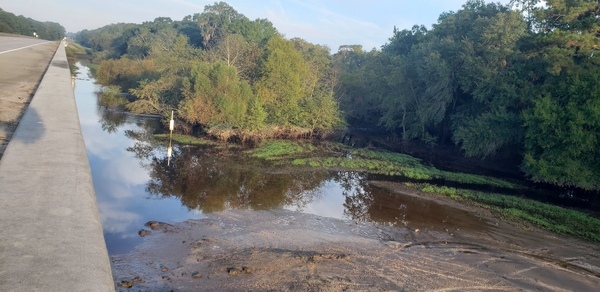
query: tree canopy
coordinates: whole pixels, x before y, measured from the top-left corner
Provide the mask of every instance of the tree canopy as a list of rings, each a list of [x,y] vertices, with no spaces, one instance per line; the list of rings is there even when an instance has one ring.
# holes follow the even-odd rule
[[[394,29],[388,42],[378,50],[364,51],[360,45],[343,45],[333,56],[327,47],[313,44],[299,38],[285,39],[267,19],[250,20],[223,1],[206,6],[204,12],[188,16],[180,21],[163,18],[141,24],[114,24],[96,30],[79,32],[75,39],[94,51],[95,61],[100,63],[97,80],[106,85],[118,85],[133,100],[127,106],[131,111],[166,115],[175,109],[189,129],[229,131],[244,133],[290,132],[299,128],[306,136],[343,125],[386,132],[391,137],[401,137],[402,141],[421,141],[431,145],[454,147],[470,157],[518,157],[522,170],[531,180],[600,190],[600,13],[600,2],[588,0],[545,0],[514,0],[508,5],[477,0],[469,0],[457,11],[443,13],[431,28],[416,25],[410,29]]]
[[[61,40],[65,35],[65,28],[58,23],[45,21],[45,22],[38,21],[21,15],[18,16],[12,13],[5,11],[0,8],[0,32],[15,34],[19,34],[27,36],[34,36],[34,32],[40,39],[53,40]]]
[[[541,6],[539,0],[515,0],[508,6],[476,0],[469,0],[457,12],[445,12],[429,30],[422,26],[401,30],[394,29],[393,35],[379,52],[363,52],[359,46],[344,46],[334,55],[334,67],[340,71],[337,92],[349,124],[355,127],[370,127],[383,128],[391,134],[398,134],[405,140],[418,139],[428,143],[445,144],[453,143],[468,156],[483,157],[498,155],[522,157],[521,169],[533,180],[592,189],[600,189],[600,134],[598,105],[600,101],[598,87],[600,52],[600,7],[598,1],[585,1],[548,0]]]
[[[327,47],[311,44],[301,39],[288,40],[281,36],[269,21],[264,19],[249,20],[223,1],[207,6],[203,13],[188,16],[179,22],[164,17],[140,24],[113,24],[91,31],[83,30],[74,37],[79,43],[93,49],[94,61],[100,64],[97,73],[97,79],[101,84],[120,86],[121,90],[130,94],[131,101],[125,107],[137,113],[167,114],[176,109],[181,120],[187,125],[187,129],[201,129],[219,136],[229,133],[240,136],[256,135],[262,137],[264,132],[270,132],[272,137],[289,133],[311,136],[315,133],[341,126],[343,122],[333,89],[335,82],[332,72],[332,57]]]

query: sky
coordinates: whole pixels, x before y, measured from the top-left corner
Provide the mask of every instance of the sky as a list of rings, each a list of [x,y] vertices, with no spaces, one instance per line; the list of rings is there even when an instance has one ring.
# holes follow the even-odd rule
[[[392,35],[394,27],[401,29],[410,29],[414,24],[424,25],[429,28],[435,23],[442,12],[459,10],[466,0],[293,0],[228,0],[227,3],[240,13],[251,19],[266,18],[272,22],[279,32],[287,38],[299,37],[315,44],[327,45],[334,52],[342,45],[361,45],[367,50],[382,47]],[[113,23],[125,22],[130,23],[140,23],[153,20],[158,17],[169,17],[174,20],[179,20],[188,15],[202,12],[205,5],[215,4],[215,0],[47,0],[0,0],[0,7],[6,11],[38,20],[57,22],[66,28],[67,32],[76,32],[86,29],[94,29]],[[510,0],[497,0],[506,5]]]

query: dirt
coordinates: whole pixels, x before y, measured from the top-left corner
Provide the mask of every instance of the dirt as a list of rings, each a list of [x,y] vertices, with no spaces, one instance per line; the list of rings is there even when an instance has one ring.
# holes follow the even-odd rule
[[[17,129],[18,122],[30,102],[41,79],[57,48],[59,42],[52,42],[8,53],[0,54],[0,159],[5,149],[8,144],[13,133]]]
[[[387,182],[371,182],[391,192],[414,196],[425,201],[430,201],[476,215],[486,226],[479,230],[454,228],[441,231],[427,228],[420,229],[329,218],[285,210],[258,211],[234,210],[208,214],[202,219],[173,224],[150,222],[144,228],[149,229],[142,244],[129,254],[111,256],[115,285],[118,291],[196,291],[200,290],[235,291],[399,291],[403,290],[472,291],[488,290],[503,291],[540,290],[567,291],[595,291],[600,285],[600,245],[544,232],[535,228],[506,222],[490,211],[405,189],[402,184]]]

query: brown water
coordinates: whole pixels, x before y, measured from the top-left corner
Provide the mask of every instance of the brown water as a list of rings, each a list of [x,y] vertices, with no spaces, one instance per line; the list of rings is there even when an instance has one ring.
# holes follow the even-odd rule
[[[442,231],[457,229],[484,231],[489,227],[486,222],[468,212],[412,196],[395,193],[373,185],[366,174],[342,171],[336,172],[296,168],[274,167],[257,160],[242,158],[238,155],[223,155],[223,151],[210,146],[196,147],[174,145],[173,155],[168,163],[166,144],[153,139],[152,134],[160,128],[157,118],[141,117],[106,109],[98,104],[98,89],[85,66],[80,66],[80,71],[76,81],[75,93],[83,132],[108,249],[110,254],[127,253],[142,241],[138,233],[146,222],[153,220],[173,223],[193,219],[203,218],[204,214],[234,209],[255,210],[286,209],[325,217],[365,222],[374,222],[383,225]]]

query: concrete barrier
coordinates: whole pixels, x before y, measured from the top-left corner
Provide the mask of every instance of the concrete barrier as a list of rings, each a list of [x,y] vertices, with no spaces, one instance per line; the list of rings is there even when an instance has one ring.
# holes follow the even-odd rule
[[[60,44],[30,104],[22,118],[0,162],[0,291],[114,291],[110,263],[103,235],[88,160],[79,122],[64,45]]]

